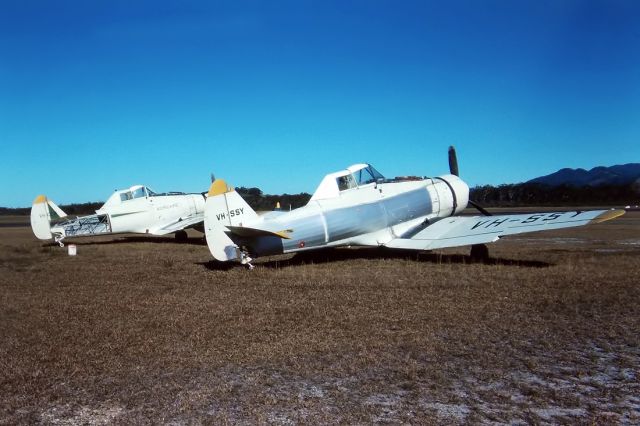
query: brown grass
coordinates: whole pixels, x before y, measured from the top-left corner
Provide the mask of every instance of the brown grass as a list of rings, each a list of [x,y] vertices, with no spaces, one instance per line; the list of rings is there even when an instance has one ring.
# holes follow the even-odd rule
[[[485,264],[471,264],[465,249],[418,255],[376,250],[342,250],[303,257],[263,259],[253,271],[216,266],[196,232],[187,244],[174,244],[172,239],[115,237],[76,241],[79,256],[69,257],[65,249],[36,242],[27,227],[0,227],[0,423],[293,423],[339,423],[402,422],[419,423],[512,422],[547,423],[640,423],[640,290],[640,213],[631,213],[617,220],[586,228],[505,239],[489,247],[493,258]]]

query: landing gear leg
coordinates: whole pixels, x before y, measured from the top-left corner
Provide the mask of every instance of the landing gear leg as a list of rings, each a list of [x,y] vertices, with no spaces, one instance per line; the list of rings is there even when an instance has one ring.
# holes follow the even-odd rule
[[[56,236],[54,239],[56,243],[58,243],[60,247],[64,247],[64,243],[63,242],[64,236]]]
[[[182,230],[175,232],[175,238],[177,242],[183,243],[187,241],[188,240],[188,236],[186,231]]]
[[[475,262],[486,262],[489,258],[489,254],[488,247],[484,244],[479,244],[475,245],[472,245],[470,255],[471,260]]]
[[[246,267],[250,270],[252,270],[256,267],[250,263],[252,260],[252,259],[248,254],[243,251],[239,252],[241,253],[240,263],[243,265],[248,266]]]

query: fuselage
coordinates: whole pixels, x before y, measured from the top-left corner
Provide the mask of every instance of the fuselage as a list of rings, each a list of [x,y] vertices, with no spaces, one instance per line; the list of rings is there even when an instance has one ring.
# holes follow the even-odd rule
[[[63,237],[115,233],[137,233],[164,234],[163,229],[166,225],[198,214],[203,215],[206,198],[201,194],[170,193],[164,194],[156,194],[144,186],[138,185],[125,190],[116,191],[95,214],[67,220],[51,227],[51,233]]]
[[[152,233],[157,229],[180,218],[185,218],[198,213],[203,213],[205,200],[201,194],[178,194],[174,195],[155,195],[128,200],[117,205],[104,206],[95,213],[108,215],[111,224],[112,232],[117,233],[127,232],[138,233]]]
[[[246,247],[249,252],[255,256],[294,252],[324,247],[351,245],[383,245],[393,239],[401,237],[427,224],[462,211],[466,207],[468,200],[468,186],[456,176],[447,175],[437,178],[429,178],[373,182],[340,190],[338,196],[313,197],[307,205],[293,211],[279,214],[274,212],[261,217],[257,222],[242,224],[247,227],[255,226],[275,233],[283,231],[287,232],[290,238],[284,239],[274,236],[264,236],[257,238],[233,238],[238,245]]]

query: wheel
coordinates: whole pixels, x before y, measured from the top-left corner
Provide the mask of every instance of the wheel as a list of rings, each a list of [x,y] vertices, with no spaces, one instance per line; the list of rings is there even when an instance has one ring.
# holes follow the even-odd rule
[[[477,262],[482,262],[486,261],[489,257],[489,253],[488,248],[485,244],[472,245],[470,254],[471,260]]]
[[[176,241],[181,242],[185,242],[188,240],[188,236],[186,231],[182,230],[175,232],[175,237]]]

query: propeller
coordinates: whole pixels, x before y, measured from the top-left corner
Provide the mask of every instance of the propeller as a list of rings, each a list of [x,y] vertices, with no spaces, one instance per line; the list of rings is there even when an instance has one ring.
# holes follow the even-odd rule
[[[483,215],[488,216],[492,216],[492,213],[489,212],[477,203],[474,201],[470,200],[467,202],[471,205],[483,214]]]
[[[459,170],[458,166],[457,155],[454,146],[450,146],[448,152],[448,157],[450,174],[454,175],[459,177]],[[469,200],[468,203],[478,210],[481,213],[486,216],[491,216],[493,215],[476,202],[472,200]]]
[[[451,174],[459,177],[459,172],[457,158],[456,152],[454,147],[450,145],[448,152],[448,157],[450,173]]]

